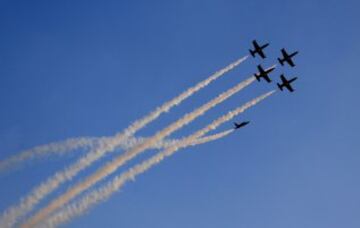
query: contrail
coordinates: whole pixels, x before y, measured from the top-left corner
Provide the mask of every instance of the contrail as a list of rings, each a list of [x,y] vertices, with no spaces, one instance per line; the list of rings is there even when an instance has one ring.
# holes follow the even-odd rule
[[[53,201],[46,207],[42,209],[25,223],[22,227],[31,227],[44,219],[52,212],[68,202],[73,198],[99,181],[117,170],[117,168],[144,151],[160,140],[168,136],[175,131],[188,124],[195,119],[204,114],[209,110],[235,94],[256,80],[252,75],[250,78],[238,84],[234,87],[223,93],[194,111],[184,116],[172,124],[148,139],[145,143],[135,147],[124,154],[114,159],[114,160],[98,170],[84,181],[71,188],[64,194]],[[113,144],[109,144],[106,149],[110,150],[113,149]]]
[[[168,102],[165,103],[143,118],[136,121],[121,133],[116,134],[113,138],[109,139],[108,143],[101,145],[83,157],[66,169],[56,173],[44,183],[37,187],[27,196],[21,200],[20,205],[15,205],[5,212],[0,220],[0,224],[3,223],[11,227],[24,215],[33,209],[35,205],[39,203],[39,201],[57,188],[63,183],[68,180],[70,180],[81,171],[100,158],[108,152],[111,152],[122,142],[142,128],[159,117],[162,113],[167,112],[173,107],[180,104],[180,103],[225,74],[240,64],[248,58],[248,56],[239,59],[220,70],[201,82],[187,90],[178,96]],[[150,140],[151,143],[150,148],[155,142],[154,140]],[[158,141],[163,138],[160,138],[155,140]],[[145,142],[144,145],[148,145]],[[140,149],[140,146],[136,147]],[[149,149],[149,146],[145,147]]]
[[[146,171],[155,165],[159,163],[165,158],[172,155],[180,149],[190,145],[194,145],[193,140],[203,136],[210,131],[215,129],[223,123],[228,121],[273,94],[276,91],[274,90],[260,96],[254,99],[240,107],[228,113],[214,121],[209,125],[204,128],[185,138],[173,146],[165,149],[165,151],[159,153],[139,164],[131,168],[122,174],[114,178],[112,182],[110,182],[106,185],[87,194],[79,200],[69,205],[57,212],[45,221],[46,225],[50,227],[53,227],[68,221],[75,216],[79,216],[88,210],[92,206],[109,198],[114,193],[120,189],[126,182],[134,178],[138,175]],[[235,130],[229,130],[213,136],[213,138],[207,139],[204,141],[209,141],[226,136]]]

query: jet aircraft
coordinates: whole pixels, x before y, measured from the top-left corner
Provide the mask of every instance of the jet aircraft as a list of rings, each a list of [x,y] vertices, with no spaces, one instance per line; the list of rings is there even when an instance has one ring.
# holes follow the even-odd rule
[[[255,77],[259,82],[261,78],[262,78],[268,82],[269,84],[271,81],[271,80],[269,76],[269,72],[270,74],[275,68],[274,66],[264,70],[261,65],[258,65],[257,67],[259,72],[254,74]]]
[[[262,58],[266,58],[266,56],[263,50],[268,46],[269,46],[269,43],[267,43],[263,45],[259,45],[256,40],[253,40],[252,45],[253,43],[254,49],[254,50],[249,49],[250,54],[255,58],[256,53],[257,54]]]
[[[291,83],[295,81],[298,78],[296,77],[295,77],[289,80],[287,80],[283,74],[279,77],[281,77],[282,83],[283,84],[277,83],[277,84],[280,90],[281,90],[282,92],[284,87],[290,91],[290,92],[294,92],[294,90],[291,85]]]
[[[298,51],[296,51],[290,54],[288,54],[286,50],[284,48],[280,50],[282,51],[281,52],[283,56],[282,60],[281,58],[278,58],[279,63],[283,66],[285,62],[291,66],[292,67],[296,66],[295,65],[292,59],[294,56],[298,54]]]
[[[247,122],[242,122],[240,123],[234,122],[234,128],[235,130],[243,127],[249,124],[251,122],[249,121],[245,121]]]

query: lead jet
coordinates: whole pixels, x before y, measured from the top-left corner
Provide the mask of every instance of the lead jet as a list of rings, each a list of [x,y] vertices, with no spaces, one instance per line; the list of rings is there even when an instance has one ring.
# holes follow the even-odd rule
[[[234,122],[234,129],[236,130],[245,126],[249,124],[250,122],[251,121],[248,121],[240,123]]]
[[[283,59],[279,58],[278,59],[279,63],[283,66],[285,61],[287,63],[292,67],[296,66],[295,65],[292,59],[294,56],[298,54],[298,51],[296,51],[290,54],[288,54],[284,48],[280,50],[282,51],[281,52],[283,56]]]
[[[258,44],[256,40],[253,40],[252,43],[254,47],[254,50],[249,49],[250,54],[255,58],[256,53],[257,54],[262,58],[266,58],[265,53],[264,55],[263,49],[265,49],[268,45],[269,47],[269,43],[267,43],[263,45],[262,46]]]
[[[272,72],[275,68],[275,66],[269,68],[265,70],[263,69],[261,65],[258,65],[257,67],[259,72],[254,74],[255,77],[259,82],[261,78],[262,78],[268,82],[269,84],[271,81],[271,79],[270,79],[268,74]]]
[[[282,92],[284,87],[290,91],[290,92],[294,92],[294,90],[291,85],[291,83],[295,81],[298,78],[296,77],[295,77],[289,80],[287,80],[283,74],[279,77],[281,77],[282,83],[282,84],[277,83],[278,87]]]

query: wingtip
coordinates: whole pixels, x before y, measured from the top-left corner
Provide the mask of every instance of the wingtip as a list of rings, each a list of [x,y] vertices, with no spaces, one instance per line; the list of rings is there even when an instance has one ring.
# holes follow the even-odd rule
[[[254,52],[250,49],[249,48],[249,52],[252,57],[256,57],[255,56]]]
[[[284,64],[282,60],[280,59],[282,58],[278,58],[278,62],[281,63],[279,64],[283,66]]]

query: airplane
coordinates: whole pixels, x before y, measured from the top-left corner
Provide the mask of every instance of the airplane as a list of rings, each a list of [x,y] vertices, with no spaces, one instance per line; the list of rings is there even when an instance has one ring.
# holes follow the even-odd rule
[[[287,80],[283,74],[279,77],[281,77],[282,83],[282,84],[277,83],[278,87],[282,92],[284,87],[290,91],[290,92],[294,92],[294,90],[291,85],[291,83],[295,81],[298,78],[296,77],[295,77],[289,80]]]
[[[254,47],[254,50],[249,49],[250,54],[255,58],[256,53],[257,54],[264,59],[265,57],[266,59],[266,56],[263,51],[263,49],[265,49],[268,45],[269,47],[269,43],[267,43],[263,45],[262,46],[258,44],[256,40],[253,40],[252,43]]]
[[[234,128],[235,130],[243,127],[249,124],[251,122],[249,121],[245,121],[247,122],[242,122],[240,123],[234,122]]]
[[[270,68],[264,70],[261,65],[258,65],[257,67],[259,72],[254,74],[255,77],[259,82],[261,78],[265,78],[263,79],[266,80],[269,84],[271,81],[271,80],[268,75],[271,72],[276,68],[274,66]]]
[[[278,59],[279,63],[283,66],[284,66],[284,62],[288,63],[291,67],[294,67],[295,65],[292,59],[294,56],[298,54],[298,51],[296,51],[290,54],[288,54],[284,48],[280,50],[282,51],[281,52],[283,56],[283,59],[279,58]]]

